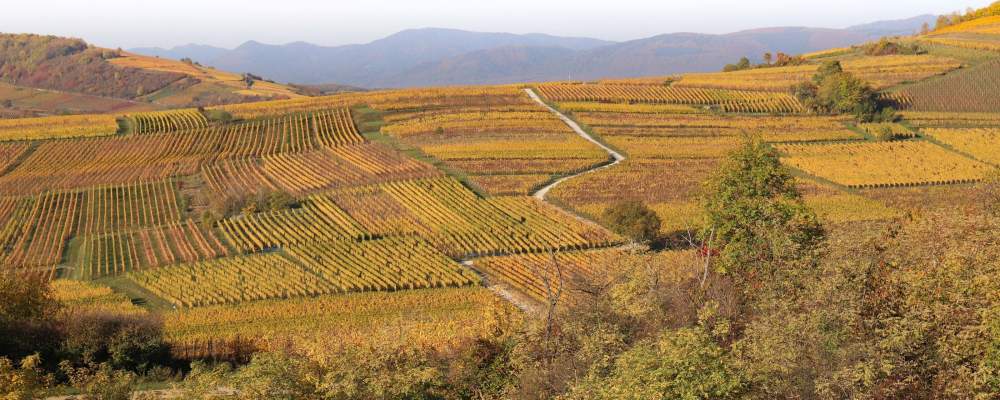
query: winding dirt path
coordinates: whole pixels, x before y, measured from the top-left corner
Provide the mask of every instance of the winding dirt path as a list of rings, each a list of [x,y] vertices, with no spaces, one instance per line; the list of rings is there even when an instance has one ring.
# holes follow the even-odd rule
[[[569,179],[573,178],[619,164],[625,157],[621,154],[600,142],[586,132],[573,120],[547,104],[530,88],[523,89],[535,102],[549,110],[581,137],[590,142],[596,145],[608,153],[614,160],[613,162],[576,173],[559,179],[537,190],[532,196],[544,201],[546,196],[551,189]]]

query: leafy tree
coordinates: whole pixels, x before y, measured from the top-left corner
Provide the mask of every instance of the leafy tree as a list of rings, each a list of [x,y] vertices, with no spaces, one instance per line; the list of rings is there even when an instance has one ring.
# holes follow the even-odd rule
[[[821,65],[811,82],[803,82],[793,88],[793,94],[807,107],[818,113],[827,114],[853,114],[859,121],[868,122],[875,120],[881,115],[876,93],[863,81],[844,71],[839,61],[829,61]]]
[[[724,72],[730,72],[749,69],[753,66],[750,61],[747,57],[741,57],[739,61],[735,64],[727,64],[723,69]]]
[[[613,231],[626,236],[638,242],[648,242],[656,239],[661,226],[661,221],[657,214],[640,201],[633,200],[629,200],[614,204],[605,210],[603,214],[603,219]]]
[[[592,374],[580,384],[573,388],[567,399],[719,399],[740,398],[746,388],[739,371],[735,369],[727,350],[717,343],[711,331],[715,329],[727,330],[727,327],[709,327],[699,325],[694,327],[663,330],[655,341],[641,343],[624,352],[616,359],[606,375]]]
[[[710,252],[719,252],[715,267],[720,272],[733,274],[747,294],[759,285],[775,282],[781,269],[789,267],[789,262],[810,257],[824,239],[824,232],[815,215],[804,203],[795,185],[795,180],[781,164],[777,154],[758,138],[748,137],[740,147],[728,156],[713,176],[705,185],[705,195],[702,201],[706,213],[707,223],[700,233],[703,242],[708,244]]]
[[[0,272],[0,357],[8,357],[16,360],[33,353],[39,352],[46,353],[54,350],[58,346],[57,317],[60,307],[54,298],[46,281],[27,277],[7,272]]]

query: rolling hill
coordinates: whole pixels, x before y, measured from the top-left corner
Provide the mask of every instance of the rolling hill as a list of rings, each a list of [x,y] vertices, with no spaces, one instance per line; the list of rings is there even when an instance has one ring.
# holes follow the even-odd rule
[[[713,71],[742,56],[758,58],[765,52],[802,53],[860,43],[888,35],[914,34],[924,22],[933,22],[934,16],[921,16],[904,20],[878,22],[842,29],[791,27],[757,29],[721,35],[674,33],[617,43],[594,39],[558,37],[538,34],[518,35],[502,33],[484,33],[432,28],[407,30],[367,44],[327,47],[300,42],[283,45],[272,45],[251,41],[231,50],[193,44],[170,49],[150,48],[132,49],[136,53],[179,59],[185,57],[226,70],[250,72],[270,77],[278,81],[311,84],[332,82],[369,88],[422,86],[448,84],[497,84],[528,81],[560,80],[569,77],[588,79],[671,74],[681,72]]]
[[[300,96],[295,90],[286,86],[258,80],[248,88],[240,75],[194,64],[92,46],[80,39],[24,34],[0,34],[0,114],[12,116],[61,113],[136,111],[165,108],[224,104],[248,101],[291,98]]]

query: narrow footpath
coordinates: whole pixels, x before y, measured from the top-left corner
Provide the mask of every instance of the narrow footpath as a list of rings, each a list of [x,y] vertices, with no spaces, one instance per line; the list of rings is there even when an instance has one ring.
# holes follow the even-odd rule
[[[530,88],[526,88],[525,91],[535,102],[549,110],[581,137],[596,145],[608,153],[614,160],[612,163],[596,167],[571,175],[561,178],[537,190],[532,196],[544,201],[546,196],[551,189],[569,179],[583,175],[619,164],[625,157],[621,154],[598,141],[582,129],[576,122],[547,104]]]

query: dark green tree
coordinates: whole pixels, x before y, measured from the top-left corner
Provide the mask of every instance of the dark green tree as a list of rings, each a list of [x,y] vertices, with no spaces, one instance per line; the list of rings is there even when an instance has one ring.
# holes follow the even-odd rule
[[[604,211],[603,218],[612,230],[639,242],[649,242],[656,239],[661,226],[661,221],[656,213],[640,201],[628,200],[613,205]]]

